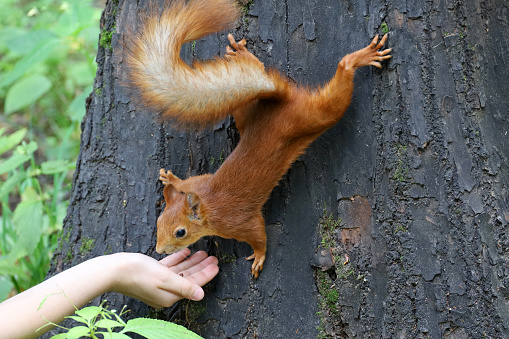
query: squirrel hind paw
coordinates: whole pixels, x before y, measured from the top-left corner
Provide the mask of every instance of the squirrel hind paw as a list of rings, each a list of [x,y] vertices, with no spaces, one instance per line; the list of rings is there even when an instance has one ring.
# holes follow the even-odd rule
[[[246,260],[252,260],[254,259],[251,269],[252,276],[256,279],[257,279],[260,272],[263,268],[263,264],[265,259],[265,255],[263,254],[256,254],[256,253],[246,258]]]

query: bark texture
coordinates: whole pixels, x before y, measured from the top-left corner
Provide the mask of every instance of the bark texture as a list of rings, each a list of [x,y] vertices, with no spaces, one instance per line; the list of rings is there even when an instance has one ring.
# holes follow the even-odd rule
[[[268,66],[278,69],[297,82],[313,86],[322,84],[332,77],[342,56],[365,46],[374,35],[389,30],[388,47],[394,48],[392,60],[381,70],[366,68],[358,70],[353,102],[342,121],[318,139],[294,165],[274,191],[264,210],[268,237],[267,261],[258,281],[250,277],[250,263],[243,259],[252,252],[247,244],[216,238],[201,240],[194,249],[206,249],[220,258],[220,273],[206,288],[206,298],[200,303],[183,302],[170,309],[157,312],[136,301],[116,294],[106,296],[112,308],[120,309],[125,303],[132,311],[131,316],[156,316],[184,323],[206,338],[308,338],[319,337],[354,338],[509,338],[509,199],[508,194],[509,172],[509,58],[509,4],[504,0],[255,0],[246,6],[245,14],[234,36],[248,39],[248,48]],[[231,119],[208,131],[195,133],[176,131],[133,103],[134,93],[121,86],[127,71],[120,42],[128,27],[135,27],[137,13],[147,8],[147,1],[117,0],[108,2],[101,22],[103,31],[114,30],[111,49],[101,47],[97,59],[99,66],[93,94],[89,98],[69,209],[61,245],[53,260],[51,275],[94,256],[121,251],[155,254],[156,219],[162,209],[162,185],[157,181],[159,168],[165,167],[181,177],[215,171],[236,145],[238,137]],[[227,40],[223,33],[187,45],[182,54],[188,61],[223,55]],[[330,213],[342,219],[338,227],[326,216]],[[334,263],[323,263],[332,252]],[[310,261],[328,271],[312,268]]]

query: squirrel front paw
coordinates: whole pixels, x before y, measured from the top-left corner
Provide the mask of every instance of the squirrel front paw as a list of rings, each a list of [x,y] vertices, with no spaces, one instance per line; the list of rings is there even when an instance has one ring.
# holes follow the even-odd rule
[[[228,34],[228,39],[231,46],[226,46],[226,53],[225,57],[228,59],[231,59],[243,57],[256,61],[262,68],[264,67],[262,62],[251,53],[246,47],[246,40],[244,39],[238,42],[235,40],[232,34]]]
[[[246,260],[252,260],[254,259],[251,270],[252,274],[255,279],[258,278],[259,272],[263,269],[263,265],[265,258],[265,254],[260,252],[255,251],[254,254],[246,258]]]
[[[169,170],[166,171],[165,169],[161,168],[159,174],[160,172],[160,176],[159,179],[164,185],[165,186],[175,183],[175,181],[179,181],[181,179],[179,179]]]
[[[386,41],[388,36],[389,35],[385,34],[380,42],[378,42],[378,35],[374,37],[371,43],[366,47],[362,49],[348,55],[343,58],[346,67],[358,68],[364,66],[371,65],[381,69],[382,66],[380,62],[391,57],[392,56],[388,54],[393,50],[389,48],[381,51],[378,49],[382,48]]]

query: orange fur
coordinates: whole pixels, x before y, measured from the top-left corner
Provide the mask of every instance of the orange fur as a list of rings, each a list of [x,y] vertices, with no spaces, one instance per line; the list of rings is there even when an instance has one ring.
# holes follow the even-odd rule
[[[254,259],[251,272],[256,278],[263,267],[266,249],[266,232],[261,210],[273,188],[295,160],[319,135],[339,121],[350,103],[355,69],[368,65],[381,66],[379,62],[390,57],[390,49],[378,51],[384,45],[387,35],[378,44],[378,36],[365,48],[343,57],[332,80],[322,88],[314,91],[298,87],[276,72],[266,72],[262,63],[245,48],[245,39],[237,43],[230,34],[226,57],[190,68],[178,57],[183,42],[231,26],[237,10],[232,0],[193,0],[187,4],[178,1],[164,10],[160,17],[154,13],[143,22],[141,33],[137,36],[128,51],[127,59],[131,70],[131,80],[140,90],[143,102],[151,108],[163,112],[164,116],[175,119],[183,125],[204,126],[223,118],[231,111],[241,136],[240,143],[215,174],[207,174],[182,180],[161,168],[160,178],[165,186],[164,195],[166,206],[157,223],[157,252],[169,253],[188,246],[204,236],[213,235],[245,241],[253,247],[254,253],[248,259]]]

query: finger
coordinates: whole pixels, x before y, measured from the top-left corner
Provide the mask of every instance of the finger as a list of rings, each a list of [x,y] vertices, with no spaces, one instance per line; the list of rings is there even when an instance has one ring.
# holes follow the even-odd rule
[[[202,270],[206,267],[210,265],[218,265],[218,260],[217,258],[213,256],[209,256],[202,261],[186,270],[178,272],[179,276],[185,277],[189,276]]]
[[[371,65],[372,65],[378,68],[382,68],[381,64],[380,63],[376,61],[373,61],[368,64]]]
[[[177,295],[178,299],[184,298],[192,300],[199,300],[203,298],[204,294],[203,290],[199,285],[188,279],[184,278],[173,272],[168,271],[168,275],[158,286],[159,290],[168,293],[172,293]]]
[[[166,266],[170,268],[180,263],[186,259],[189,255],[191,251],[189,251],[191,250],[187,248],[172,254],[160,260],[159,262]]]
[[[190,257],[185,260],[180,262],[175,265],[171,266],[172,267],[168,266],[173,272],[178,273],[186,270],[196,265],[204,260],[208,257],[207,253],[203,251],[199,251],[195,253]]]
[[[204,292],[202,288],[197,284],[187,279],[183,278],[180,278],[184,281],[180,284],[180,290],[179,294],[183,297],[187,299],[193,300],[195,301],[203,299],[204,295]]]
[[[219,271],[219,267],[216,265],[209,265],[207,266],[201,270],[185,278],[186,279],[200,286],[202,286],[206,284],[212,280],[217,274]]]
[[[386,55],[384,56],[377,57],[379,58],[377,59],[381,61],[382,60],[388,59],[392,57],[391,55]]]

